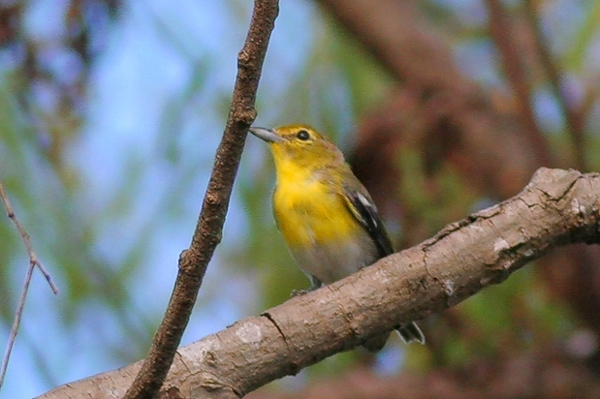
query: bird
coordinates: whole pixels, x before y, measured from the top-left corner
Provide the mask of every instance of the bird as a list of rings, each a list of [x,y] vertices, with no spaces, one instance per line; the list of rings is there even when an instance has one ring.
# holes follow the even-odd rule
[[[273,194],[273,212],[275,221],[294,260],[311,282],[310,291],[339,280],[395,252],[391,241],[370,194],[352,171],[340,150],[326,137],[307,125],[298,124],[272,128],[250,127],[249,132],[267,143],[275,163],[276,182]],[[425,337],[416,323],[412,322],[400,326],[396,329],[403,341],[425,343]],[[362,345],[372,351],[379,351],[388,339],[389,333],[368,340]]]

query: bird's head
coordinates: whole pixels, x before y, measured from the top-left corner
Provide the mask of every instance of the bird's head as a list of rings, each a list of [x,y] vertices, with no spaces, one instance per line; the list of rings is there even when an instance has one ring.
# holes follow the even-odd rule
[[[289,125],[272,129],[253,127],[248,130],[253,134],[268,143],[271,151],[274,158],[278,175],[293,170],[302,169],[308,172],[312,172],[342,164],[345,164],[344,158],[341,152],[329,139],[322,135],[312,128],[306,125]]]

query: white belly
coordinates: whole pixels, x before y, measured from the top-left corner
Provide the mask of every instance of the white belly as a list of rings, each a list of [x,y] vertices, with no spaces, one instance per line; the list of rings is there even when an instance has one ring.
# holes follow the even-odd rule
[[[362,268],[373,263],[378,259],[376,247],[366,231],[359,232],[364,235],[361,240],[346,240],[336,243],[331,243],[327,246],[317,245],[318,249],[304,250],[300,250],[296,248],[291,249],[292,254],[300,268],[309,276],[313,276],[326,285],[346,277]],[[354,244],[358,241],[363,244]]]

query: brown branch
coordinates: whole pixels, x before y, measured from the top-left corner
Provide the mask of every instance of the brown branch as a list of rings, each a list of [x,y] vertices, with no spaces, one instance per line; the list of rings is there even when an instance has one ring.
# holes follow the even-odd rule
[[[166,377],[195,303],[208,263],[222,236],[222,230],[234,180],[241,156],[248,128],[256,117],[254,106],[261,71],[269,40],[278,11],[278,0],[256,0],[248,34],[243,47],[238,56],[238,72],[234,89],[232,103],[222,140],[216,154],[215,162],[197,225],[190,247],[181,254],[179,261],[179,270],[174,289],[164,318],[156,333],[149,353],[131,386],[125,394],[125,399],[150,399],[156,396]]]
[[[533,33],[535,47],[544,70],[547,76],[555,96],[564,116],[568,133],[571,139],[574,150],[574,167],[582,171],[589,171],[586,159],[585,148],[585,135],[584,120],[581,113],[569,102],[563,86],[563,80],[557,63],[552,55],[543,35],[536,9],[536,2],[532,1],[524,1],[525,15],[529,25]]]
[[[7,346],[2,362],[2,365],[0,371],[0,388],[2,387],[8,367],[11,355],[18,333],[24,310],[25,303],[27,296],[35,265],[31,262],[26,272],[26,276],[17,307]]]
[[[8,367],[12,351],[19,329],[23,314],[25,304],[34,269],[37,267],[44,276],[52,291],[55,295],[60,292],[52,280],[51,276],[39,260],[32,246],[29,236],[20,222],[4,189],[2,183],[0,183],[0,198],[2,201],[8,217],[15,226],[26,248],[29,258],[29,264],[24,283],[18,303],[6,350],[2,362],[0,369],[0,388],[2,387]]]
[[[505,199],[517,193],[535,170],[543,164],[547,148],[539,149],[529,137],[530,130],[524,127],[513,106],[497,90],[489,94],[457,69],[451,54],[449,40],[419,13],[414,0],[354,0],[349,8],[347,0],[318,0],[338,22],[355,35],[357,40],[403,84],[400,90],[393,92],[387,102],[359,124],[357,136],[358,140],[352,161],[354,171],[368,188],[382,212],[398,220],[414,234],[405,246],[411,246],[430,234],[423,218],[407,220],[406,195],[389,196],[389,187],[402,187],[404,177],[398,169],[398,153],[405,148],[424,154],[428,169],[433,161],[444,168],[448,163],[461,173],[470,188],[488,198]],[[597,247],[571,246],[544,261],[546,267],[538,269],[541,277],[547,280],[553,297],[567,300],[590,328],[600,335],[600,251]],[[598,92],[591,83],[580,108],[583,120],[593,108]],[[600,350],[596,369],[600,371]]]
[[[504,202],[449,225],[432,238],[414,247],[392,255],[340,281],[286,302],[265,312],[262,316],[247,318],[222,331],[180,349],[167,382],[172,393],[175,389],[182,397],[223,398],[240,398],[247,393],[275,379],[290,375],[333,354],[358,346],[370,337],[410,320],[417,320],[459,303],[488,286],[502,282],[513,272],[556,247],[572,243],[600,243],[600,175],[541,168],[520,194]],[[140,364],[136,363],[122,369],[65,385],[40,397],[44,399],[65,398],[118,397]]]
[[[501,63],[505,74],[515,93],[515,97],[522,120],[526,127],[525,131],[539,158],[539,164],[546,166],[554,165],[547,143],[538,125],[532,105],[532,91],[523,60],[516,42],[513,38],[516,34],[514,27],[499,0],[485,0],[489,15],[489,23],[490,33],[501,55]]]
[[[386,104],[361,121],[357,134],[358,140],[352,161],[355,173],[364,182],[382,211],[398,220],[410,216],[405,205],[406,196],[389,196],[389,187],[402,187],[403,176],[398,167],[398,153],[405,148],[425,154],[428,169],[433,161],[444,168],[448,163],[462,174],[469,187],[489,198],[504,199],[517,193],[535,170],[543,164],[543,155],[548,149],[538,149],[529,137],[529,132],[515,114],[515,108],[497,91],[489,93],[463,75],[453,63],[448,40],[441,34],[435,35],[437,29],[418,13],[414,1],[398,0],[373,1],[367,0],[354,0],[349,8],[346,0],[319,0],[345,28],[354,33],[367,50],[386,66],[393,75],[406,84],[392,94]],[[566,299],[594,332],[600,333],[600,313],[596,311],[600,305],[600,251],[597,247],[571,246],[544,261],[546,267],[538,269],[541,277],[547,280],[553,297]],[[401,222],[414,234],[406,246],[410,246],[430,235],[421,218]],[[598,91],[594,90],[594,84],[588,84],[588,90],[580,108],[583,120],[593,107]]]

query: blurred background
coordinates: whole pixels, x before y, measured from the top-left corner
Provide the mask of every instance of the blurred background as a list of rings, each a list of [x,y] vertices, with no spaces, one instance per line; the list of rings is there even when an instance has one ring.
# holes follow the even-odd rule
[[[179,253],[189,245],[217,146],[224,127],[236,71],[236,60],[249,24],[252,2],[240,0],[220,1],[0,0],[0,178],[40,257],[62,292],[55,297],[39,273],[35,275],[1,397],[22,398],[36,396],[58,385],[125,365],[143,357],[164,311],[175,278]],[[600,0],[389,0],[383,1],[283,0],[266,59],[257,103],[259,127],[305,122],[328,134],[344,150],[354,169],[372,193],[399,249],[417,244],[447,224],[518,193],[540,165],[598,171],[600,159],[598,96],[600,92]],[[538,398],[596,397],[600,389],[600,251],[593,246],[571,246],[554,252],[496,286],[439,315],[420,322],[428,339],[427,346],[404,346],[395,337],[376,358],[359,350],[341,354],[254,392],[251,398]],[[269,204],[275,170],[263,143],[249,136],[221,243],[210,266],[183,344],[187,344],[287,299],[291,290],[306,287],[309,283],[292,262],[274,225]],[[0,219],[0,342],[6,344],[28,264],[27,253],[8,218]]]

